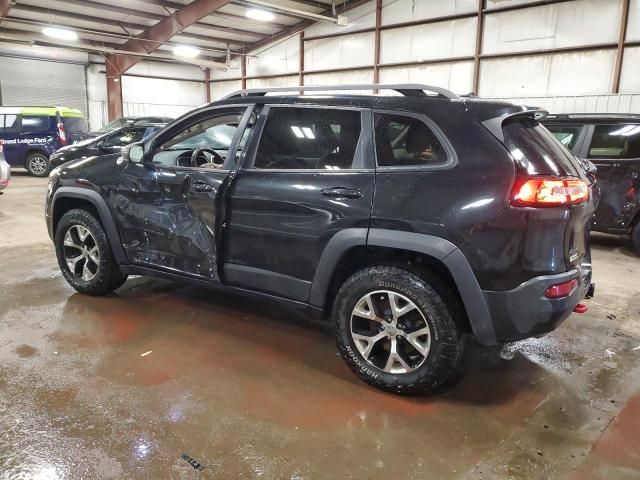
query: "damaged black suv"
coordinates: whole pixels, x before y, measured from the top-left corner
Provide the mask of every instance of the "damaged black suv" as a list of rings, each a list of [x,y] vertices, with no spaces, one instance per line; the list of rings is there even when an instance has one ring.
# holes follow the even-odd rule
[[[433,391],[447,380],[461,359],[463,335],[472,334],[481,344],[490,345],[545,334],[561,323],[592,290],[588,232],[596,201],[592,182],[576,159],[538,121],[546,113],[505,103],[460,98],[447,90],[421,85],[361,85],[345,87],[300,87],[315,95],[284,94],[284,89],[242,91],[191,112],[122,153],[74,161],[51,171],[46,207],[47,224],[64,277],[78,291],[92,295],[108,295],[124,283],[128,275],[154,275],[278,299],[332,321],[339,350],[354,372],[371,385],[397,393]],[[316,91],[391,89],[402,95],[335,95]]]

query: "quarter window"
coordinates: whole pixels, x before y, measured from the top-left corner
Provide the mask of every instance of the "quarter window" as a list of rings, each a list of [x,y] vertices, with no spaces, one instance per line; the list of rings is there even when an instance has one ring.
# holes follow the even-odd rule
[[[640,158],[640,124],[618,124],[614,125],[598,125],[595,127],[589,151],[589,158],[622,159]]]
[[[547,128],[567,149],[572,150],[576,143],[582,128],[581,126],[573,125],[575,126],[557,125],[546,125]]]
[[[273,107],[270,111],[262,135],[253,168],[264,169],[306,169],[339,170],[352,168],[361,132],[361,116],[360,111],[335,109],[303,108],[283,108]]]
[[[375,122],[376,152],[378,166],[428,166],[441,165],[447,162],[447,155],[445,149],[434,133],[422,120],[407,116],[375,113]]]

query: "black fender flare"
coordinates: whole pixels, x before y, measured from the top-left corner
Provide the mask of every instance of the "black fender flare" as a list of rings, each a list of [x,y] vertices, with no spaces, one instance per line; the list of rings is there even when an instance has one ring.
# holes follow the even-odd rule
[[[53,197],[51,213],[52,217],[51,221],[53,222],[53,212],[55,212],[56,202],[62,198],[75,198],[87,201],[95,207],[108,238],[116,263],[123,265],[129,263],[125,252],[121,242],[119,233],[114,220],[106,202],[102,196],[96,191],[80,187],[59,187]],[[52,227],[52,234],[55,234]]]
[[[410,251],[427,255],[443,263],[451,275],[459,292],[469,319],[473,333],[481,344],[494,345],[496,341],[495,329],[483,294],[476,277],[465,255],[452,243],[440,237],[412,232],[372,228],[367,232],[367,228],[353,228],[340,231],[328,242],[320,259],[310,294],[309,303],[317,307],[324,307],[332,275],[344,253],[354,246],[378,246]]]

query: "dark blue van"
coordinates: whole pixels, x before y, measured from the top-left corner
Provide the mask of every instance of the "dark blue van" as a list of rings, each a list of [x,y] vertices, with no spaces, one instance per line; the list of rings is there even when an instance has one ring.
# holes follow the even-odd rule
[[[13,167],[25,167],[30,174],[35,176],[44,177],[48,175],[50,168],[49,156],[63,146],[73,143],[76,137],[87,132],[87,124],[80,110],[63,107],[0,107],[0,140],[3,144],[6,161]]]

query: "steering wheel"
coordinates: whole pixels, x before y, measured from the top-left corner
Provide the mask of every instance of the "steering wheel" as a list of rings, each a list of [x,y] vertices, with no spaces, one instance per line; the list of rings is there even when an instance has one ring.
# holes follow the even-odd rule
[[[219,169],[223,167],[224,162],[224,158],[214,150],[210,148],[204,147],[197,147],[193,152],[191,156],[191,167],[206,167]],[[204,153],[206,153],[210,154],[213,158],[211,162]],[[204,159],[204,161],[200,161],[200,157]]]

